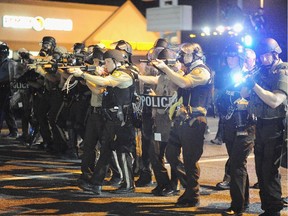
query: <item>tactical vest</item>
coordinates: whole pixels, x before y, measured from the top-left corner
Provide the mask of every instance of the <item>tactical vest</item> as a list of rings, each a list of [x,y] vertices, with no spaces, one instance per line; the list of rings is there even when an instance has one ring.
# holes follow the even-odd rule
[[[287,84],[288,69],[287,63],[281,63],[271,70],[265,72],[265,68],[262,68],[260,72],[256,78],[255,79],[258,85],[262,87],[264,89],[273,92],[273,90],[281,89],[282,90],[287,94]],[[285,102],[281,104],[277,107],[276,108],[272,108],[262,101],[254,91],[251,94],[250,101],[248,107],[248,112],[255,115],[257,117],[265,119],[279,118],[287,116],[286,115],[286,107]],[[278,72],[276,73],[272,73],[276,71]]]
[[[177,94],[178,92],[178,98],[183,97],[183,105],[186,106],[191,105],[189,106],[196,107],[202,107],[206,109],[207,109],[211,95],[212,88],[213,86],[212,79],[211,79],[204,85],[200,85],[193,88],[178,88]],[[191,71],[196,68],[199,67],[205,68],[205,69],[209,71],[209,72],[211,76],[211,71],[206,65],[202,64],[201,64],[189,70]]]
[[[108,86],[107,85],[106,90],[103,94],[102,105],[103,108],[108,108],[106,109],[113,108],[116,106],[131,105],[135,89],[134,78],[133,74],[128,70],[130,69],[118,69],[116,70],[121,71],[126,73],[130,76],[131,76],[133,80],[133,84],[127,88],[122,89],[118,87],[114,87]]]
[[[219,97],[217,101],[217,103],[218,111],[223,115],[227,115],[227,114],[232,106],[234,106],[234,102],[238,99],[241,98],[240,93],[240,85],[239,87],[235,87],[233,82],[230,79],[229,81],[230,85],[227,85],[223,92]]]

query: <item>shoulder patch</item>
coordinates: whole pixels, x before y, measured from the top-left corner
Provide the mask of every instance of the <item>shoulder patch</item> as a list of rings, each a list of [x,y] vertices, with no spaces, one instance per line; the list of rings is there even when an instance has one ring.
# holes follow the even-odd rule
[[[193,75],[197,75],[201,74],[202,71],[201,68],[196,68],[192,70],[191,74]]]
[[[116,70],[116,72],[115,70],[112,74],[113,77],[120,77],[122,73],[122,72]]]

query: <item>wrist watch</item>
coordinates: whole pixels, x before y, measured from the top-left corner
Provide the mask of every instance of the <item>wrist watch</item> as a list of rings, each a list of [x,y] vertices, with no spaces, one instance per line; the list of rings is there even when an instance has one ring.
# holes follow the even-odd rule
[[[83,72],[80,77],[84,79],[85,79],[85,72]]]

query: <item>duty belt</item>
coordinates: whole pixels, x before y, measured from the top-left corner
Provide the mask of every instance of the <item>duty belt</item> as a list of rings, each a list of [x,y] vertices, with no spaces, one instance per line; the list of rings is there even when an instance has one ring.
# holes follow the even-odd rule
[[[260,118],[258,116],[257,121],[257,125],[269,125],[280,124],[278,123],[282,124],[283,122],[284,117],[270,119],[266,119]]]
[[[98,114],[102,114],[102,107],[95,107],[91,106],[91,113]]]

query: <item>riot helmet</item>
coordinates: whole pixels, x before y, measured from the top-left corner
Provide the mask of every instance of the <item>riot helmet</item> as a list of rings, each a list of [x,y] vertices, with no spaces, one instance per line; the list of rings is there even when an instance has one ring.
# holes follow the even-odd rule
[[[167,48],[169,44],[167,40],[163,38],[160,38],[156,40],[154,44],[154,47],[160,47]]]
[[[9,55],[9,48],[7,44],[3,42],[0,44],[0,58],[1,60],[7,58]]]
[[[41,44],[43,48],[44,43],[45,44],[50,44],[53,50],[56,46],[56,41],[54,37],[50,36],[44,36],[42,39]]]
[[[43,40],[40,42],[41,47],[42,47],[40,51],[39,55],[42,56],[52,55],[54,48],[55,50],[56,45],[56,41],[54,37],[50,36],[45,36],[41,39]]]
[[[53,53],[52,56],[52,61],[56,62],[60,62],[67,53],[67,49],[65,47],[61,46],[55,48]]]
[[[104,54],[102,50],[95,47],[93,49],[93,59],[96,58],[100,60],[103,60],[103,54]]]
[[[164,61],[165,63],[166,64],[171,67],[174,67],[177,61],[176,56],[177,58],[177,54],[176,52],[172,50],[167,48],[163,48],[159,53],[157,57],[157,59]]]
[[[223,52],[223,56],[226,57],[233,57],[237,56],[242,58],[244,54],[244,47],[240,44],[236,42],[230,44],[226,47],[225,48]]]
[[[161,60],[174,59],[176,59],[176,53],[172,50],[165,48],[163,49],[159,52],[159,53],[157,58]]]
[[[123,40],[118,40],[120,41],[115,42],[115,46],[116,44],[115,48],[116,50],[120,50],[124,51],[129,54],[132,55],[132,48],[131,44]]]
[[[282,50],[276,40],[272,38],[266,38],[264,39],[260,42],[260,43],[258,47],[258,52],[259,56],[264,54],[267,53],[272,53],[274,52],[278,54],[282,53]]]
[[[277,41],[272,38],[265,38],[259,43],[258,50],[259,57],[263,66],[270,68],[275,62],[279,60],[279,54],[282,53],[282,50],[277,42]]]
[[[229,70],[236,69],[241,69],[243,66],[245,52],[245,48],[240,44],[238,42],[234,42],[229,44],[226,46],[222,54],[223,58],[224,56],[225,64],[231,69]]]
[[[185,43],[181,45],[180,45],[177,56],[177,60],[183,64],[187,67],[188,67],[194,62],[197,60],[202,59],[204,58],[204,54],[201,47],[198,43]]]
[[[116,50],[117,49],[113,50],[108,50],[104,53],[103,58],[104,60],[108,58],[114,59],[113,60],[121,63],[125,62],[125,60],[123,56],[121,51],[120,50]]]
[[[120,40],[112,44],[112,45],[114,44],[115,45],[115,49],[118,50],[122,51],[122,54],[124,58],[127,63],[132,63],[131,57],[132,53],[132,48],[131,44],[127,42],[124,40]]]
[[[83,43],[75,43],[73,46],[73,52],[75,53],[79,53],[84,52],[85,48],[85,44]]]
[[[119,67],[124,64],[125,64],[125,60],[123,56],[121,51],[119,50],[113,49],[115,50],[109,50],[104,53],[103,58],[105,61],[105,67],[107,71],[107,72],[112,73]],[[112,63],[113,61],[113,65]]]

